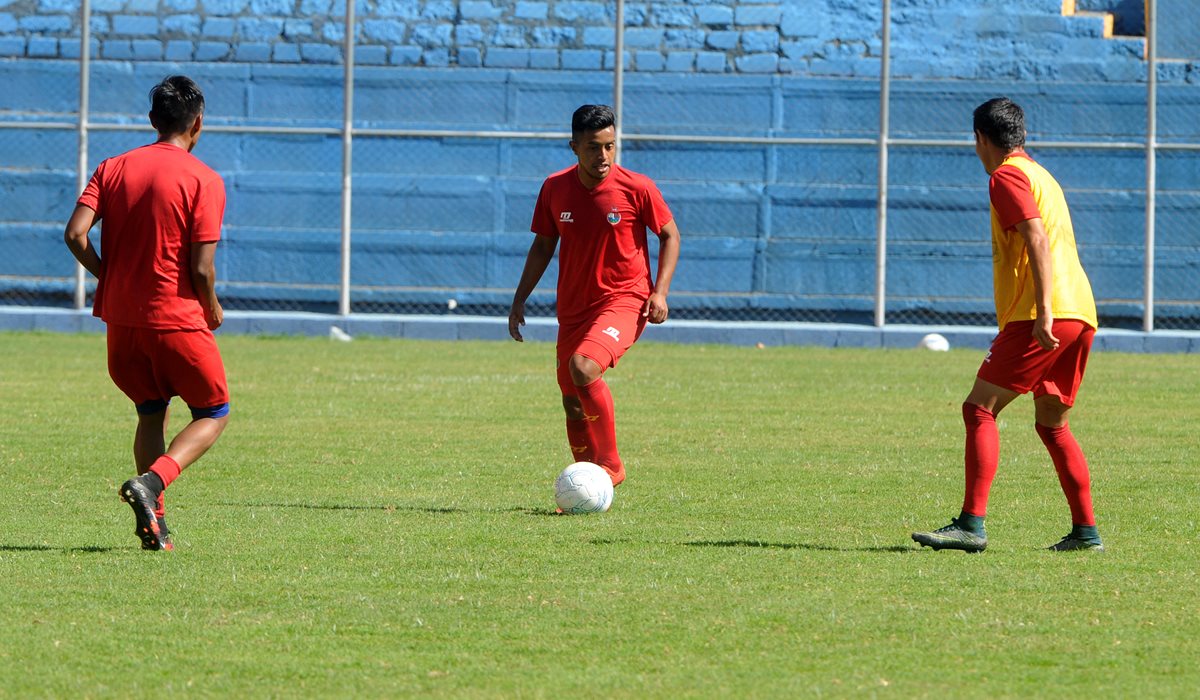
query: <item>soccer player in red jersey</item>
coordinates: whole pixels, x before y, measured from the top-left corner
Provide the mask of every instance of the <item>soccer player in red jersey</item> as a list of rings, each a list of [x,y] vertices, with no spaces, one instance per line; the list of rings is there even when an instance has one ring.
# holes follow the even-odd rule
[[[1026,132],[1023,110],[1008,98],[994,98],[974,111],[974,131],[977,155],[989,175],[995,301],[1000,330],[980,368],[973,387],[961,408],[966,429],[964,503],[959,516],[949,525],[934,531],[913,533],[912,538],[923,546],[979,552],[988,546],[984,523],[989,491],[998,466],[999,438],[995,416],[1021,393],[1034,393],[1035,429],[1049,453],[1070,508],[1073,529],[1049,550],[1104,550],[1093,515],[1088,464],[1068,425],[1068,416],[1082,381],[1098,320],[1091,287],[1078,258],[1072,224],[1063,192],[1052,176],[1023,150]]]
[[[609,106],[584,104],[573,114],[570,147],[579,162],[546,178],[538,198],[531,226],[534,236],[509,314],[509,333],[516,342],[524,341],[519,327],[525,323],[524,304],[550,263],[561,240],[557,289],[557,378],[566,415],[566,433],[574,461],[589,461],[603,466],[616,486],[625,479],[625,470],[617,449],[613,398],[603,376],[637,340],[647,323],[662,324],[668,317],[667,296],[679,255],[680,235],[672,215],[652,179],[616,165],[615,118]],[[652,279],[646,229],[655,232],[660,242],[656,280]]]
[[[212,331],[223,323],[223,311],[216,294],[214,258],[225,207],[225,188],[219,175],[191,154],[203,127],[204,98],[198,86],[186,76],[170,76],[150,90],[150,121],[159,134],[156,142],[101,162],[81,196],[65,230],[65,242],[76,259],[98,279],[93,313],[107,323],[108,372],[116,385],[135,403],[138,419],[133,448],[138,476],[123,483],[118,494],[132,507],[143,550],[173,549],[164,518],[163,492],[182,471],[207,451],[222,433],[228,421],[229,399],[223,363]],[[168,402],[177,395],[190,407],[192,419],[166,447]],[[103,219],[99,253],[89,240],[89,229]]]

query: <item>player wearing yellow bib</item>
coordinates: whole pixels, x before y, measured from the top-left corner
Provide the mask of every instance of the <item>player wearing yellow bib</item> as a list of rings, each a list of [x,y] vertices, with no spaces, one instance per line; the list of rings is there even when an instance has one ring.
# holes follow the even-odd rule
[[[1075,239],[1066,200],[1055,178],[1024,152],[1025,130],[1023,110],[1008,98],[995,98],[978,107],[973,114],[976,153],[989,175],[995,304],[1000,331],[978,371],[975,383],[962,407],[966,429],[964,502],[960,515],[947,526],[931,532],[913,533],[912,540],[935,549],[984,550],[988,544],[984,524],[988,495],[998,466],[999,438],[994,417],[1017,396],[1029,392],[1034,394],[1036,431],[1049,452],[1070,507],[1073,530],[1050,550],[1103,550],[1093,514],[1088,464],[1066,421],[1083,377],[1098,320],[1090,284],[1078,258]]]

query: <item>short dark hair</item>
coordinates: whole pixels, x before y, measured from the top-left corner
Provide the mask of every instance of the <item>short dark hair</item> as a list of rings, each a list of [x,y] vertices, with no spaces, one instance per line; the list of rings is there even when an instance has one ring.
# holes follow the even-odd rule
[[[174,75],[166,78],[149,91],[151,104],[150,119],[152,124],[160,134],[179,134],[188,130],[197,116],[204,112],[204,98],[200,89],[194,81],[184,75]]]
[[[585,104],[575,111],[572,118],[572,140],[578,140],[584,132],[601,130],[615,125],[615,116],[611,108],[606,105],[597,105]]]
[[[1022,108],[1007,97],[998,97],[987,101],[975,109],[973,121],[974,130],[982,134],[996,146],[1009,150],[1015,149],[1024,145],[1026,135],[1025,120]]]

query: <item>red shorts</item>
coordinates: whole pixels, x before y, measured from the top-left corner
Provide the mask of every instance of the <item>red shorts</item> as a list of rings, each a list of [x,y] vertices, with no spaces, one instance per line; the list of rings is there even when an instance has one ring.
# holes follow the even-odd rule
[[[1032,336],[1034,321],[1011,321],[995,339],[977,374],[978,378],[990,383],[1022,394],[1032,391],[1035,398],[1048,395],[1057,397],[1065,406],[1072,406],[1084,375],[1095,332],[1094,328],[1082,321],[1070,319],[1053,321],[1052,331],[1060,345],[1053,351],[1044,350]]]
[[[645,301],[634,297],[615,299],[601,307],[589,318],[579,323],[568,325],[560,324],[557,340],[557,356],[556,369],[558,382],[564,395],[573,395],[575,391],[569,368],[569,359],[577,353],[596,362],[603,370],[616,366],[617,362],[642,334],[648,319],[641,314]]]
[[[213,334],[208,330],[168,330],[110,325],[107,330],[108,364],[109,373],[117,387],[134,402],[142,413],[153,413],[163,409],[172,396],[178,396],[193,409],[213,408],[227,404],[229,400],[223,363]]]

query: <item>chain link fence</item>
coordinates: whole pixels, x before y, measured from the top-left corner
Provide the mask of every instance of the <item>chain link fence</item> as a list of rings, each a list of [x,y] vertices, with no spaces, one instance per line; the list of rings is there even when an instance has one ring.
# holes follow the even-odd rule
[[[538,189],[546,175],[574,163],[567,146],[570,114],[582,102],[607,102],[621,109],[621,163],[656,179],[684,234],[683,256],[672,292],[673,317],[691,319],[984,326],[993,324],[986,177],[973,151],[970,122],[972,109],[989,96],[1008,95],[1027,108],[1030,153],[1060,179],[1071,205],[1081,256],[1094,286],[1104,326],[1200,330],[1200,174],[1196,167],[1200,130],[1194,117],[1200,85],[1167,79],[1157,94],[1154,151],[1146,75],[1121,80],[840,78],[730,74],[705,79],[695,75],[563,71],[356,66],[347,86],[344,66],[46,61],[54,77],[41,89],[0,93],[0,304],[69,307],[79,304],[78,276],[60,237],[81,182],[79,143],[86,138],[86,177],[101,160],[152,140],[144,115],[147,89],[169,72],[194,75],[207,93],[206,130],[196,154],[225,177],[229,200],[218,260],[219,291],[228,309],[322,312],[505,315],[531,239],[529,224]],[[529,316],[553,315],[556,266],[552,265],[526,308]],[[91,81],[81,129],[80,71]],[[1157,172],[1156,188],[1147,193],[1150,152]],[[83,304],[90,305],[94,279],[83,280]]]

